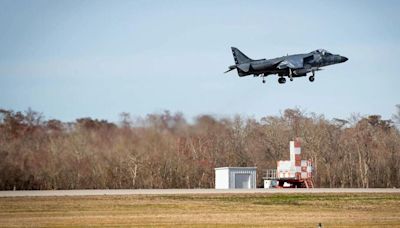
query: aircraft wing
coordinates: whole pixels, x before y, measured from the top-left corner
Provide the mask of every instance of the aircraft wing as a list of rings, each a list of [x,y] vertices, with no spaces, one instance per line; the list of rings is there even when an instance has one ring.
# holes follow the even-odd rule
[[[291,68],[292,69],[302,68],[303,66],[303,58],[299,59],[286,59],[280,63],[277,67],[279,69]]]
[[[289,68],[294,69],[303,68],[304,66],[304,62],[307,61],[305,62],[309,61],[309,58],[313,56],[312,55],[308,55],[306,56],[296,56],[285,58],[277,67],[278,69],[282,69]]]

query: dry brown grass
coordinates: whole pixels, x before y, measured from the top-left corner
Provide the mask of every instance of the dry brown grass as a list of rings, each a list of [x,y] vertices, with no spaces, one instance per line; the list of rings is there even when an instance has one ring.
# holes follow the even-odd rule
[[[122,227],[135,226],[168,227],[176,226],[191,227],[223,227],[264,226],[283,227],[316,227],[320,221],[325,227],[367,227],[400,226],[400,194],[246,194],[234,195],[187,195],[165,196],[104,196],[76,197],[32,197],[0,198],[0,227],[101,227],[105,226]]]

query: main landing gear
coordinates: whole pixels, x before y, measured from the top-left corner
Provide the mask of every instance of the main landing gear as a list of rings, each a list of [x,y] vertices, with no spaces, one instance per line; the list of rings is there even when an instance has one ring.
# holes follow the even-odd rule
[[[282,77],[278,79],[278,81],[280,84],[284,84],[286,81],[287,80],[283,77]]]

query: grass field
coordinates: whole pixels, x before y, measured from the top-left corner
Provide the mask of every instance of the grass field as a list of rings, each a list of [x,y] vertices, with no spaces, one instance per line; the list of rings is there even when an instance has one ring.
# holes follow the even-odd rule
[[[241,227],[245,226],[274,227],[317,227],[318,223],[322,223],[323,227],[400,227],[400,194],[377,194],[370,193],[366,194],[251,194],[193,195],[147,196],[94,196],[86,197],[82,196],[54,197],[28,197],[0,198],[0,227],[96,227],[111,226],[116,227],[127,226],[173,227],[177,226],[190,227]]]

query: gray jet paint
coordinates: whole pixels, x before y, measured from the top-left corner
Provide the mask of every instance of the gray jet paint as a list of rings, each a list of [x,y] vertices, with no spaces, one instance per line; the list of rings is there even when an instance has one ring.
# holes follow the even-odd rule
[[[265,83],[264,77],[273,74],[277,74],[279,77],[278,82],[282,84],[286,82],[285,77],[288,77],[292,81],[294,77],[300,77],[307,76],[307,73],[313,73],[309,78],[310,82],[314,81],[315,71],[322,70],[319,68],[326,66],[345,62],[349,59],[341,55],[332,54],[324,49],[320,49],[304,54],[296,54],[270,59],[264,59],[254,60],[249,58],[238,49],[234,47],[231,47],[235,62],[235,65],[229,66],[229,70],[224,73],[226,73],[232,70],[236,69],[240,77],[251,75],[263,77],[263,83]]]

